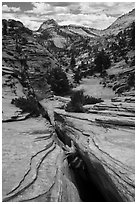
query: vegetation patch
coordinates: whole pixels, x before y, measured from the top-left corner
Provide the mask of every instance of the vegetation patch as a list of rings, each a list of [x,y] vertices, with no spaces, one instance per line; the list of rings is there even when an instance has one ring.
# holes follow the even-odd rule
[[[127,84],[130,86],[128,87],[135,87],[135,73],[134,72],[132,73],[128,76]]]
[[[109,68],[111,66],[111,62],[108,55],[103,51],[105,50],[103,50],[97,54],[94,61],[95,65],[95,69],[96,71],[101,73],[102,76],[104,71],[105,73],[105,70]]]
[[[28,98],[21,97],[13,99],[12,98],[11,104],[14,104],[15,106],[20,108],[21,110],[22,108],[22,113],[26,113],[27,112],[31,113],[31,115],[35,116],[39,116],[40,114],[40,112],[37,101],[32,97]]]
[[[84,92],[83,90],[79,90],[77,91],[73,91],[71,98],[71,100],[67,105],[65,109],[66,111],[71,112],[84,112],[86,111],[84,107],[82,106],[85,105],[90,104],[94,104],[99,103],[104,101],[100,98],[96,98],[91,96],[85,95],[84,96]]]
[[[52,69],[48,71],[47,76],[47,80],[48,84],[52,85],[51,86],[51,89],[55,94],[60,95],[61,95],[68,92],[70,89],[69,81],[68,81],[66,73],[61,69],[63,68],[58,67],[53,69]]]

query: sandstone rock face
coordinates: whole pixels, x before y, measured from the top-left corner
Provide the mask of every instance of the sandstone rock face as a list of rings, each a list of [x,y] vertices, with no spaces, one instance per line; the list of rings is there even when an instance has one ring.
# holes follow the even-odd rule
[[[35,119],[28,119],[24,121],[18,122],[3,123],[3,201],[16,202],[21,201],[28,202],[26,201],[40,202],[51,201],[55,202],[60,201],[80,201],[79,195],[77,190],[72,180],[68,167],[67,162],[63,160],[64,156],[62,149],[56,144],[55,139],[55,134],[53,128],[46,122],[41,118]]]
[[[88,111],[87,113],[68,113],[63,110],[59,109],[55,109],[54,114],[55,125],[56,129],[60,136],[60,139],[66,144],[70,145],[70,141],[73,140],[78,152],[79,152],[80,156],[84,161],[88,170],[89,179],[91,180],[91,187],[93,182],[95,183],[100,192],[101,192],[107,201],[134,201],[135,197],[135,162],[134,158],[135,154],[135,126],[134,121],[135,113],[134,104],[125,102],[126,103],[114,102],[106,101],[106,102],[94,105],[93,105],[87,107]]]
[[[27,202],[46,202],[50,201],[54,202],[65,201],[71,202],[88,201],[134,201],[135,193],[135,185],[134,181],[135,169],[134,153],[135,121],[135,114],[134,93],[124,93],[123,96],[114,98],[94,105],[85,105],[86,113],[76,113],[66,112],[62,109],[71,99],[55,96],[49,99],[44,99],[41,104],[48,112],[52,125],[45,119],[41,117],[34,118],[30,118],[28,114],[22,114],[20,109],[11,104],[11,100],[16,97],[25,97],[25,91],[18,79],[14,77],[12,68],[3,67],[3,138],[2,143],[3,151],[3,201],[12,202],[22,201]],[[68,166],[69,160],[65,159],[65,155],[63,150],[65,145],[71,145],[71,140],[74,142],[78,156],[83,164],[82,168],[78,162],[73,169]]]
[[[66,159],[64,159],[64,153],[62,149],[62,143],[58,139],[54,129],[50,123],[44,118],[40,116],[36,118],[37,117],[30,118],[29,113],[22,114],[21,109],[14,106],[11,102],[12,99],[20,97],[25,97],[24,90],[18,79],[12,76],[13,70],[5,67],[3,70],[3,107],[2,105],[3,113],[3,120],[2,129],[3,133],[2,146],[2,158],[3,166],[2,164],[3,180],[2,179],[3,186],[3,201],[8,202],[19,202],[17,201],[26,202],[37,202],[54,201],[52,202],[66,201],[70,202],[77,201],[77,202],[81,201],[78,190],[77,190],[73,174],[68,167],[68,163]]]

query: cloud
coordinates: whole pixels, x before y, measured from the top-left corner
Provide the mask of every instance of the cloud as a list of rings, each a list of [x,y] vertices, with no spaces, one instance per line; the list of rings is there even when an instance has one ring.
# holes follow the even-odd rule
[[[5,12],[10,12],[10,8],[6,5],[3,5],[2,7],[2,11]]]
[[[59,7],[55,7],[54,10],[55,13],[68,13],[68,11],[69,11],[67,7],[63,7],[57,6]]]
[[[8,12],[10,13],[3,13],[2,16],[3,19],[13,19],[19,21],[21,21],[24,25],[25,26],[32,30],[37,30],[39,28],[40,24],[42,24],[44,20],[45,19],[39,19],[38,17],[34,16],[29,16],[25,14],[20,14],[20,15],[16,13],[12,13]]]
[[[9,7],[5,4],[6,5],[2,5],[2,11],[5,12],[17,12],[21,11],[20,7]]]
[[[116,5],[111,8],[106,7],[105,12],[107,15],[118,17],[122,15],[123,14],[127,13],[135,7],[135,6],[134,2],[130,3],[128,2],[124,2],[124,7],[123,4],[121,2],[117,2],[114,4]]]
[[[90,13],[94,14],[93,13],[97,15],[97,14],[104,13],[111,16],[118,17],[123,14],[129,12],[129,10],[131,10],[135,7],[135,3],[133,2],[93,2],[87,3],[88,2],[84,3],[80,3],[80,5],[81,13],[92,14]]]
[[[109,15],[109,17],[105,14],[101,13],[103,14],[98,15],[90,14],[92,15],[84,14],[77,14],[79,15],[69,14],[61,15],[60,14],[62,21],[59,22],[60,25],[74,24],[83,26],[92,27],[99,29],[105,29],[107,27],[117,19],[114,17],[110,17]],[[58,21],[60,20],[58,19],[57,19]]]
[[[12,13],[14,9],[14,11],[20,11],[20,8],[14,7],[9,7],[8,4],[4,3],[3,8],[3,15],[4,15],[6,19],[10,16],[22,21],[24,24],[26,26],[33,30],[34,30],[38,29],[41,24],[48,19],[54,18],[53,19],[55,20],[61,25],[75,24],[80,25],[91,27],[99,29],[103,29],[107,28],[111,24],[121,15],[130,11],[135,7],[135,3],[133,2],[30,2],[30,5],[29,10],[23,10],[23,12],[16,12],[14,16],[8,13]],[[22,2],[23,5],[26,2]]]
[[[2,18],[5,19],[15,19],[15,17],[14,13],[2,13]]]
[[[50,13],[51,11],[52,13],[52,6],[50,4],[41,2],[33,2],[32,5],[33,6],[32,10],[28,10],[24,12],[26,13],[30,13],[37,14],[41,15]]]
[[[41,16],[44,15],[54,15],[60,13],[66,13],[70,10],[65,6],[65,7],[60,3],[62,2],[56,2],[58,3],[56,7],[54,4],[51,3],[57,3],[55,2],[50,3],[46,2],[48,3],[41,2],[35,3],[33,1],[32,6],[34,7],[30,10],[25,11],[25,13],[28,13],[37,14]]]
[[[78,2],[46,2],[49,4],[54,7],[68,7],[72,5],[77,5],[80,3]]]
[[[41,23],[42,25],[42,22],[37,21],[39,20],[34,20],[29,17],[22,17],[21,19],[25,26],[32,30],[37,30],[39,27]]]

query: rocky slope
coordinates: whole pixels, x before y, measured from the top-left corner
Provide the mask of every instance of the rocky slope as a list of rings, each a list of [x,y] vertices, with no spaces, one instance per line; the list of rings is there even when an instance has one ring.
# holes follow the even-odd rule
[[[81,201],[75,182],[73,178],[73,172],[69,171],[67,160],[64,159],[65,155],[62,149],[62,144],[58,138],[54,129],[50,122],[41,116],[37,117],[31,117],[30,113],[22,113],[22,110],[11,103],[12,99],[22,97],[26,97],[26,90],[21,84],[19,79],[14,76],[14,70],[11,68],[3,67],[3,94],[2,98],[3,106],[2,105],[3,113],[3,123],[2,127],[3,133],[2,145],[3,161],[3,201],[6,202],[41,202],[50,201],[54,202],[65,201],[71,202],[76,201],[78,202]]]
[[[87,105],[83,107],[87,110],[85,113],[66,112],[62,107],[69,102],[69,98],[55,97],[54,99],[41,101],[42,106],[47,110],[51,118],[52,123],[56,130],[61,141],[66,145],[71,146],[71,142],[73,140],[77,153],[72,162],[74,172],[79,175],[79,179],[83,181],[83,186],[87,179],[89,182],[84,187],[86,192],[90,194],[89,200],[92,201],[93,196],[92,192],[92,188],[94,188],[95,192],[101,199],[101,201],[125,201],[134,201],[135,193],[135,119],[135,112],[134,95],[129,96],[129,92],[128,94],[120,97],[116,97],[110,100],[105,100],[104,102],[93,105]],[[81,160],[84,164],[84,170],[81,162]],[[97,202],[97,198],[95,195],[95,199]],[[83,179],[82,175],[86,177]],[[81,195],[85,198],[84,195],[80,194]]]
[[[102,31],[104,32],[101,32],[105,35],[110,35],[114,34],[115,35],[119,33],[121,31],[127,27],[131,24],[132,24],[132,23],[135,19],[135,9],[134,9],[128,13],[121,16],[113,23],[108,28]]]
[[[43,46],[34,38],[32,32],[26,32],[27,27],[26,29],[23,25],[23,28],[21,27],[24,31],[23,33],[22,30],[21,31],[19,26],[17,31],[16,27],[16,21],[14,22],[13,20],[13,24],[12,28],[9,22],[11,21],[7,21],[8,29],[8,30],[12,30],[3,36],[2,45],[2,65],[5,66],[9,67],[13,67],[16,72],[21,71],[23,66],[23,64],[21,64],[21,60],[25,58],[28,67],[28,71],[30,79],[31,79],[31,83],[33,86],[38,97],[45,97],[50,90],[49,85],[48,85],[45,77],[44,77],[47,72],[47,70],[52,68],[54,67],[58,67],[58,62],[56,58]]]
[[[57,130],[60,134],[60,139],[66,144],[70,144],[71,139],[76,146],[81,158],[84,160],[88,173],[88,177],[91,181],[91,185],[95,183],[96,186],[100,191],[107,201],[134,201],[134,189],[135,191],[134,174],[135,176],[134,167],[135,162],[134,159],[134,138],[135,134],[134,129],[135,125],[134,120],[134,104],[124,103],[121,106],[119,102],[115,102],[108,104],[100,104],[92,107],[88,107],[88,113],[86,114],[68,113],[63,110],[54,110],[55,126]]]
[[[40,35],[47,40],[49,38],[51,43],[51,40],[54,46],[59,48],[63,48],[67,46],[75,40],[77,39],[81,40],[83,38],[93,38],[98,37],[98,36],[95,29],[92,29],[80,26],[71,25],[67,26],[62,26],[58,25],[56,21],[52,19],[45,21],[35,33],[35,35]]]

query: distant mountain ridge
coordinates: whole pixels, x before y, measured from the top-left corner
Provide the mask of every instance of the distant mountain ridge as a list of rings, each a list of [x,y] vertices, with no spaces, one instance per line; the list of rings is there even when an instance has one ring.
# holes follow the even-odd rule
[[[37,31],[38,32],[44,33],[47,29],[48,32],[49,30],[53,32],[53,31],[58,33],[55,34],[61,33],[60,34],[60,36],[62,32],[62,34],[71,35],[77,35],[87,37],[94,37],[99,35],[97,33],[100,31],[89,27],[80,26],[76,25],[60,25],[53,19],[48,19],[48,20],[42,23],[42,24]]]
[[[59,25],[54,19],[50,19],[48,20],[43,22],[40,26],[38,30],[33,32],[35,36],[38,36],[45,40],[49,47],[53,47],[61,49],[67,47],[75,41],[77,40],[81,41],[84,39],[93,39],[99,37],[99,36],[96,31],[96,29],[94,29],[82,26],[70,25],[66,26],[68,25],[63,26]]]
[[[128,13],[125,14],[121,16],[117,19],[107,28],[103,30],[93,28],[85,26],[73,25],[74,24],[66,25],[60,25],[53,19],[49,19],[43,22],[40,26],[38,30],[32,32],[36,33],[38,32],[42,32],[47,29],[53,28],[60,29],[63,31],[65,30],[63,29],[69,30],[70,32],[78,34],[87,36],[88,37],[92,36],[90,37],[97,36],[103,34],[109,34],[114,33],[114,29],[116,29],[117,32],[121,29],[126,27],[134,21],[135,21],[135,9],[134,9]],[[4,19],[3,18],[2,22],[7,21],[9,25],[10,24],[14,24],[15,27],[22,27],[26,28],[30,30],[30,29],[25,26],[24,26],[22,22],[11,19],[8,20]],[[81,30],[81,31],[78,30],[82,29]],[[83,31],[83,35],[82,33]]]
[[[26,39],[30,41],[36,42],[40,43],[43,47],[53,52],[65,50],[71,50],[71,48],[75,48],[75,52],[77,50],[78,54],[80,49],[84,51],[86,49],[86,45],[90,50],[91,48],[92,47],[97,46],[102,48],[102,44],[104,46],[105,37],[110,38],[111,38],[111,34],[116,35],[121,31],[122,31],[126,28],[130,27],[130,26],[135,20],[135,9],[132,10],[132,11],[119,17],[119,18],[106,29],[102,30],[98,30],[93,28],[76,25],[59,25],[54,19],[50,19],[45,21],[42,23],[37,31],[32,31],[24,26],[22,22],[9,19],[8,21],[4,19],[2,21],[2,26],[6,28],[7,26],[7,29],[10,35],[16,34],[15,33],[20,35]]]
[[[61,65],[65,71],[69,68],[71,60],[74,54],[77,67],[82,61],[86,64],[92,65],[96,56],[103,48],[110,57],[112,61],[116,62],[123,59],[126,60],[123,56],[127,56],[127,52],[131,51],[131,45],[133,48],[134,42],[134,32],[135,10],[134,10],[120,17],[110,26],[106,30],[101,31],[91,28],[81,26],[71,25],[66,25],[62,26],[57,23],[54,19],[50,19],[44,22],[37,31],[32,31],[25,27],[21,22],[10,19],[9,21],[2,19],[2,38],[3,54],[2,52],[3,62],[2,62],[4,66],[11,67],[20,68],[18,56],[26,54],[28,58],[27,60],[29,71],[33,78],[37,79],[37,75],[40,77],[45,75],[47,70],[51,69]],[[130,53],[129,56],[134,57],[134,53]],[[129,60],[133,62],[134,59]],[[34,85],[36,83],[33,81]]]
[[[125,14],[116,19],[116,21],[115,21],[107,28],[103,30],[103,34],[108,34],[106,35],[114,34],[118,34],[118,32],[119,32],[127,27],[135,21],[135,9],[134,9],[128,13]]]
[[[102,30],[88,27],[86,26],[81,26],[72,24],[68,25],[60,25],[53,19],[48,19],[47,21],[43,22],[43,24],[39,27],[38,32],[43,31],[46,29],[53,27],[56,28],[61,29],[63,31],[68,31],[76,34],[83,35],[87,36],[88,37],[98,36],[104,34],[104,33],[109,34],[115,33],[122,29],[126,27],[130,24],[135,20],[135,9],[134,9],[128,13],[121,16],[117,19],[107,28]]]
[[[76,25],[59,25],[54,19],[50,19],[44,22],[43,23],[35,33],[37,36],[37,34],[40,35],[41,34],[43,38],[50,38],[50,39],[56,47],[62,48],[65,46],[66,46],[71,43],[77,39],[83,38],[90,39],[96,39],[102,36],[108,35],[112,35],[112,34],[116,35],[122,30],[123,30],[135,21],[135,9],[134,9],[128,13],[121,16],[117,19],[107,28],[103,30],[96,29],[88,27]]]

